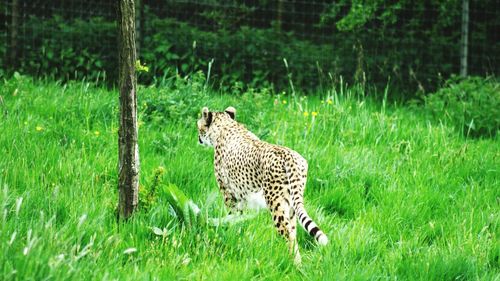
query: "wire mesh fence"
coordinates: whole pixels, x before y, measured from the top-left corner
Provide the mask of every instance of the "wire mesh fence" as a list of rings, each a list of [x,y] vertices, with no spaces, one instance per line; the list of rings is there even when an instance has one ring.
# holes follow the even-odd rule
[[[449,76],[460,73],[465,55],[468,75],[498,75],[500,68],[500,3],[494,0],[478,1],[459,0],[445,1],[373,1],[367,4],[356,1],[227,0],[170,1],[136,0],[137,45],[141,61],[149,66],[151,71],[147,74],[141,74],[140,80],[147,84],[176,73],[187,74],[201,70],[207,74],[210,62],[212,82],[218,86],[233,84],[238,81],[251,86],[267,85],[279,89],[288,87],[290,80],[303,89],[315,88],[342,78],[346,81],[384,86],[389,83],[411,92],[431,90]],[[56,0],[52,1],[30,0],[0,0],[0,55],[4,71],[16,70],[33,75],[49,75],[59,79],[107,77],[110,82],[115,80],[117,62],[115,8],[114,1]],[[463,40],[464,1],[468,2],[467,40]],[[469,52],[464,53],[464,42]]]

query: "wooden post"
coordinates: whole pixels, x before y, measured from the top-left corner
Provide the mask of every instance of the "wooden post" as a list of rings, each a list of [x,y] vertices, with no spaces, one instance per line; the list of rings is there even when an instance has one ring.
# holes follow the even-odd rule
[[[142,43],[142,39],[144,35],[143,33],[144,23],[144,5],[143,0],[136,0],[136,6],[137,14],[135,18],[136,18],[136,24],[135,28],[136,32],[136,48],[137,56],[140,58]]]
[[[284,2],[284,0],[278,0],[277,15],[277,23],[276,23],[278,31],[280,31],[282,30],[283,20]]]
[[[119,32],[118,36],[119,60],[119,80],[120,102],[119,146],[118,183],[119,194],[118,213],[119,217],[124,219],[129,218],[138,205],[139,169],[139,153],[138,142],[136,76],[135,67],[136,57],[135,34],[135,11],[134,0],[118,0],[118,26]]]
[[[9,62],[8,68],[13,69],[17,68],[18,56],[18,40],[19,18],[19,0],[12,0],[11,14],[10,35],[10,45],[8,54],[9,54],[8,60]]]
[[[467,0],[462,0],[462,16],[461,47],[460,70],[460,76],[465,77],[468,75],[468,43],[469,21],[469,1]]]

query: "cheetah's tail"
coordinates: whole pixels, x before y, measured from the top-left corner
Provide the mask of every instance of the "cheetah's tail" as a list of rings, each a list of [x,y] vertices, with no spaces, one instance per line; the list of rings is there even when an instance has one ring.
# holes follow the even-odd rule
[[[297,211],[298,219],[303,227],[311,236],[315,238],[320,245],[325,245],[328,243],[328,239],[324,232],[320,230],[316,223],[313,221],[307,213],[304,207],[303,203],[298,203],[295,207],[295,209],[296,213]]]

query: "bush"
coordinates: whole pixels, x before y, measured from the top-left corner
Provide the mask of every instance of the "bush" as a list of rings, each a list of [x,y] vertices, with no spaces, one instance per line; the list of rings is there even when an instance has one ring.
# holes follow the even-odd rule
[[[185,76],[201,71],[208,75],[209,62],[213,60],[209,83],[225,90],[237,83],[243,83],[249,87],[261,87],[268,88],[272,85],[280,89],[288,89],[290,76],[297,88],[315,89],[320,85],[321,79],[325,79],[327,71],[334,69],[334,74],[354,72],[354,66],[338,66],[338,62],[344,54],[334,50],[331,44],[315,44],[309,41],[300,39],[292,33],[280,32],[274,28],[259,28],[243,26],[233,30],[221,29],[210,31],[198,28],[190,24],[169,18],[160,18],[152,14],[147,13],[148,20],[144,23],[139,59],[148,66],[149,72],[139,74],[139,82],[147,85],[177,74]],[[21,38],[19,43],[23,57],[16,71],[37,76],[47,76],[66,80],[83,78],[94,80],[106,73],[109,82],[116,81],[117,70],[116,31],[116,23],[101,17],[93,17],[86,19],[67,19],[57,15],[47,19],[32,16],[24,22],[22,28],[29,31],[31,37]],[[320,58],[329,53],[338,59],[316,61],[311,58]],[[6,52],[0,43],[0,55]],[[288,70],[285,66],[284,58],[288,61]],[[50,36],[46,35],[47,30],[51,31]]]
[[[22,50],[24,56],[20,63],[18,71],[39,76],[51,76],[58,79],[85,79],[94,80],[104,75],[115,77],[117,73],[117,52],[115,48],[116,42],[116,24],[99,17],[91,18],[87,20],[77,19],[67,20],[57,15],[50,19],[32,17],[27,20],[23,28],[30,31],[33,42],[24,42],[30,38],[21,38],[20,46],[35,46]],[[46,35],[47,30],[51,31],[50,37]]]
[[[445,83],[443,88],[425,98],[426,107],[438,118],[452,125],[463,132],[466,136],[480,137],[481,136],[494,136],[500,129],[500,84],[493,78],[472,77],[464,79],[453,77]]]
[[[166,122],[174,122],[179,119],[189,125],[194,122],[194,117],[198,115],[202,107],[206,105],[207,97],[206,91],[204,91],[205,79],[203,72],[196,72],[192,76],[183,78],[178,76],[163,82],[162,88],[148,87],[141,88],[139,97],[140,109],[143,119],[146,123],[159,124],[161,126]]]
[[[262,88],[288,91],[292,80],[295,88],[310,92],[321,91],[342,81],[351,84],[371,85],[369,88],[384,89],[388,83],[392,90],[388,94],[388,98],[412,98],[416,89],[420,93],[433,92],[450,74],[458,72],[459,46],[460,29],[455,28],[459,22],[460,8],[457,0],[421,2],[409,1],[387,5],[379,3],[360,4],[359,9],[350,9],[352,1],[341,1],[324,5],[325,10],[321,12],[313,5],[291,2],[284,6],[300,9],[302,15],[317,15],[297,17],[286,9],[279,25],[275,14],[277,1],[253,1],[231,1],[231,5],[199,3],[187,3],[176,1],[142,1],[144,11],[139,12],[138,39],[139,59],[149,67],[150,71],[139,75],[139,82],[146,85],[153,84],[179,74],[183,77],[203,70],[209,83],[225,92],[237,83],[247,88]],[[58,8],[46,15],[43,9],[39,11],[36,6],[26,4],[33,12],[26,12],[19,23],[18,64],[10,66],[5,60],[9,39],[8,26],[4,26],[0,37],[5,43],[0,45],[0,76],[4,70],[40,76],[49,76],[58,79],[86,79],[95,80],[105,73],[109,84],[115,83],[118,69],[116,24],[111,10],[103,11],[101,5],[94,6],[95,12],[73,15],[71,11]],[[499,74],[496,52],[498,45],[490,40],[490,31],[483,24],[499,22],[496,18],[482,18],[473,22],[470,50],[486,55],[470,57],[470,70],[477,74],[486,73]],[[479,11],[491,6],[494,1],[488,0],[476,7]],[[0,17],[9,18],[9,9],[0,10]],[[427,21],[430,14],[437,21]],[[289,63],[285,67],[284,58]]]
[[[266,87],[271,84],[280,89],[289,88],[288,74],[290,74],[293,81],[299,87],[312,89],[318,87],[323,70],[338,69],[334,65],[337,60],[329,60],[315,61],[310,58],[321,58],[323,54],[335,54],[333,46],[325,44],[314,44],[305,40],[298,39],[291,33],[280,32],[273,28],[261,29],[243,26],[236,30],[229,31],[224,29],[213,31],[206,31],[185,23],[169,18],[163,19],[150,15],[145,25],[145,34],[140,57],[150,68],[149,74],[142,75],[141,81],[147,84],[154,81],[155,77],[162,77],[169,73],[177,72],[183,75],[199,71],[207,72],[209,62],[213,59],[210,82],[219,86],[226,86],[233,85],[238,82],[243,82],[251,87]],[[290,69],[286,68],[283,59],[287,60]]]

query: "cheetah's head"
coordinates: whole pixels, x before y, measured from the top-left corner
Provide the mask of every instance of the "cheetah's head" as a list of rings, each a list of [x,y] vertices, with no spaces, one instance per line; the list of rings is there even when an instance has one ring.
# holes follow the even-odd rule
[[[226,108],[223,112],[213,112],[209,111],[208,107],[203,107],[202,112],[201,118],[197,121],[198,131],[198,138],[199,144],[207,146],[214,146],[214,139],[218,134],[220,127],[221,122],[234,120],[236,111],[234,107],[230,107]]]

